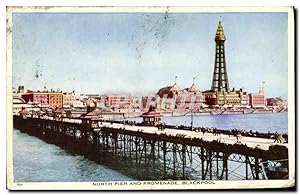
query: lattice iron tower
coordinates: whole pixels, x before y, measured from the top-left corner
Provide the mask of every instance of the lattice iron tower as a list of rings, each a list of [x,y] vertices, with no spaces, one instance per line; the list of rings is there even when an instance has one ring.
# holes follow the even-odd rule
[[[222,91],[227,92],[229,91],[229,84],[226,67],[225,56],[225,41],[226,39],[221,22],[220,20],[218,26],[217,31],[215,36],[216,48],[215,61],[213,77],[211,89],[212,90],[220,92]]]

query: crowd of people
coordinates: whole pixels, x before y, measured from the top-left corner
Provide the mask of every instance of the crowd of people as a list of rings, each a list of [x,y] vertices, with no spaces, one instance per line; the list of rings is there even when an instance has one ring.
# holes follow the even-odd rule
[[[184,130],[189,130],[197,132],[204,134],[209,133],[213,134],[215,136],[219,136],[220,134],[224,134],[229,136],[230,137],[232,136],[236,138],[236,143],[242,144],[241,143],[242,136],[243,137],[257,137],[261,138],[274,139],[274,143],[287,143],[288,141],[288,135],[286,134],[280,134],[276,131],[275,133],[271,133],[269,130],[268,133],[262,133],[257,131],[241,129],[234,128],[232,129],[225,129],[227,130],[222,129],[218,129],[215,127],[194,127],[182,125],[168,125],[164,123],[159,124],[155,126],[160,130],[164,130],[167,128],[177,129]],[[128,125],[140,126],[142,124],[135,121],[131,121],[125,120],[121,123]]]
[[[275,133],[271,133],[270,131],[267,133],[259,133],[261,132],[251,130],[247,131],[244,129],[239,129],[235,128],[226,130],[220,129],[215,128],[217,127],[196,127],[192,128],[187,126],[179,125],[181,126],[175,126],[167,125],[167,128],[173,128],[178,129],[189,130],[197,132],[201,132],[204,136],[205,133],[210,133],[214,135],[215,136],[219,136],[220,134],[224,134],[230,136],[236,137],[237,143],[241,143],[241,138],[244,137],[256,137],[270,139],[274,139],[274,143],[287,143],[288,141],[288,135],[286,134],[278,134],[277,131]],[[159,128],[163,129],[166,127],[160,127]]]
[[[229,136],[230,137],[232,136],[236,138],[237,142],[237,143],[241,143],[241,138],[244,137],[257,137],[261,138],[274,139],[274,143],[287,143],[288,141],[288,135],[286,134],[280,134],[276,131],[275,133],[271,133],[269,130],[268,133],[262,133],[257,131],[241,129],[234,128],[232,129],[218,129],[215,127],[194,127],[182,125],[168,125],[164,123],[161,123],[155,126],[159,130],[165,130],[166,128],[173,129],[188,130],[198,132],[203,134],[210,133],[214,135],[215,136],[219,136],[220,134],[224,134]],[[121,121],[118,122],[126,125],[137,126],[141,126],[142,124],[135,121],[125,120]]]

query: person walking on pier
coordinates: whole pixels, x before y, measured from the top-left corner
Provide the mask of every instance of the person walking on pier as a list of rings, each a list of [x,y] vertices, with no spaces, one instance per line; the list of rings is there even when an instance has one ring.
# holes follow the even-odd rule
[[[242,136],[240,132],[239,131],[236,135],[237,142],[236,143],[240,144],[241,142],[241,138]]]
[[[285,142],[285,140],[282,135],[277,133],[277,130],[274,137],[275,138],[274,143],[280,143],[280,144]]]
[[[204,128],[202,128],[203,137],[206,132],[206,129]]]
[[[219,143],[221,143],[221,134],[220,132],[217,140]]]

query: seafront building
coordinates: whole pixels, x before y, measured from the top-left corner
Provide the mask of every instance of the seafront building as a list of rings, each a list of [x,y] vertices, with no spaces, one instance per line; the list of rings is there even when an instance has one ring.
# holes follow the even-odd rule
[[[194,83],[189,87],[187,88],[181,89],[175,82],[175,84],[171,86],[167,86],[160,89],[158,91],[156,94],[160,99],[159,103],[160,107],[160,109],[170,109],[185,110],[189,109],[198,110],[204,107],[205,107],[205,101],[204,97],[202,93]]]
[[[203,94],[205,94],[205,102],[208,106],[212,108],[221,107],[233,107],[248,108],[250,107],[249,100],[249,96],[247,92],[243,91],[243,89],[237,90],[233,89],[232,91],[226,92],[223,91],[219,92],[217,90],[217,92],[210,90],[204,91]]]
[[[49,93],[47,92],[30,92],[26,93],[21,95],[21,97],[26,101],[24,102],[29,102],[45,105],[49,105]]]
[[[237,107],[241,106],[241,99],[239,93],[233,90],[234,91],[224,92],[226,91],[217,92],[217,103],[219,106],[230,107]]]
[[[287,107],[287,101],[285,100],[281,97],[277,97],[273,98],[267,98],[266,100],[268,108],[269,107],[277,108],[282,109],[286,109]]]
[[[175,84],[171,86],[167,86],[160,89],[158,91],[156,94],[160,99],[159,100],[158,106],[160,110],[161,109],[172,110],[176,108],[176,98],[178,94],[181,90],[181,88],[177,85],[176,81]]]
[[[51,108],[57,108],[55,107],[62,108],[63,106],[63,93],[61,92],[54,91],[46,92],[48,91],[43,92],[37,91],[38,92],[29,91],[28,92],[20,96],[25,100],[26,103],[30,103],[39,104],[43,106],[48,106]]]
[[[264,108],[266,107],[266,103],[264,95],[264,92],[262,88],[261,90],[260,88],[259,93],[250,93],[249,96],[249,102],[251,107],[254,108]]]
[[[63,108],[63,93],[61,92],[53,92],[55,91],[48,93],[49,105],[50,108]]]
[[[177,107],[183,107],[179,104],[183,104],[184,102],[184,107],[185,109],[189,109],[198,110],[203,108],[206,107],[205,103],[205,99],[203,94],[194,83],[190,86],[190,87],[185,89],[180,92],[176,102]]]
[[[246,108],[250,107],[249,98],[249,94],[245,91],[244,90],[242,87],[239,91],[236,92],[239,93],[240,97],[241,107],[245,107]]]
[[[105,97],[105,106],[111,108],[112,110],[121,109],[128,109],[132,103],[133,97],[129,95],[128,96],[124,95],[109,95]]]
[[[63,95],[63,107],[66,108],[71,108],[69,107],[73,106],[74,101],[76,100],[75,96],[75,92],[73,91],[71,92],[64,92]]]

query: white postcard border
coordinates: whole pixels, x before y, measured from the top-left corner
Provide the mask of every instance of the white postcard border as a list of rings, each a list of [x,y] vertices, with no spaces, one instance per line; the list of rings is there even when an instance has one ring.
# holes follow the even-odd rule
[[[6,52],[7,62],[6,66],[7,70],[7,83],[6,96],[7,106],[6,104],[7,116],[7,188],[11,190],[175,190],[184,189],[188,190],[203,189],[248,189],[285,188],[295,186],[295,110],[295,46],[294,23],[294,12],[293,7],[205,7],[88,7],[81,6],[71,7],[53,7],[39,6],[19,7],[13,6],[7,8],[7,25],[6,30],[7,50]],[[289,137],[294,139],[289,139],[289,180],[270,180],[224,181],[211,181],[214,183],[204,180],[201,184],[193,179],[186,182],[194,182],[197,184],[182,184],[183,181],[178,180],[176,184],[145,184],[144,181],[137,181],[141,184],[136,183],[131,185],[129,180],[125,185],[124,181],[94,182],[33,182],[15,183],[13,176],[13,156],[12,147],[13,143],[12,106],[12,14],[19,12],[47,12],[51,13],[68,12],[76,13],[107,12],[113,13],[120,12],[155,12],[159,13],[166,12],[179,12],[183,13],[190,12],[208,12],[212,13],[219,12],[284,12],[288,13],[288,133]]]

